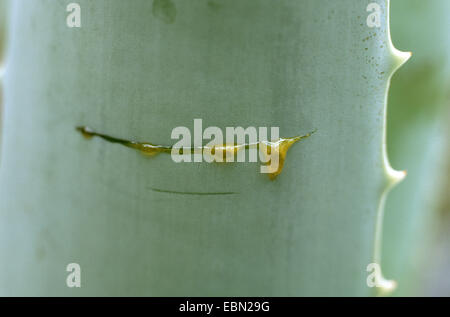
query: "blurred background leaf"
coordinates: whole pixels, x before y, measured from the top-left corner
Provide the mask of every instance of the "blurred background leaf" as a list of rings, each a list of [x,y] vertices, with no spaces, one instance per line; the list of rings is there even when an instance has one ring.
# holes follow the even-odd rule
[[[449,80],[450,42],[450,20],[448,16],[450,9],[450,0],[392,0],[391,5],[391,29],[393,41],[397,48],[410,50],[414,53],[410,61],[393,76],[389,95],[387,140],[389,158],[394,168],[408,170],[408,177],[388,195],[384,223],[383,248],[383,266],[385,275],[398,281],[397,295],[450,295],[450,281],[445,278],[445,270],[450,268],[450,246],[449,235],[450,227],[443,216],[449,210],[442,211],[443,202],[448,196],[448,173],[447,168],[449,161],[449,104],[450,84]]]

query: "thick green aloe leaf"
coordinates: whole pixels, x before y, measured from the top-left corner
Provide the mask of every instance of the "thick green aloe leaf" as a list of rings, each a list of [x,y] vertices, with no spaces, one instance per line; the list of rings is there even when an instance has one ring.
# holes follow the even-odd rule
[[[445,151],[448,135],[448,122],[450,75],[450,42],[448,36],[450,25],[447,14],[450,10],[450,2],[446,0],[423,1],[397,0],[392,2],[392,36],[396,45],[400,48],[413,50],[414,55],[410,62],[394,76],[390,93],[388,119],[388,153],[394,167],[408,170],[408,178],[392,192],[387,201],[383,249],[383,267],[387,275],[397,280],[399,286],[396,295],[426,295],[426,280],[434,269],[436,258],[431,244],[439,229],[438,212],[441,189],[445,182],[443,163],[449,158]]]
[[[368,263],[379,261],[382,196],[403,175],[390,169],[384,151],[386,96],[390,75],[409,57],[392,48],[388,27],[388,1],[334,0],[219,0],[163,1],[81,0],[82,28],[66,27],[66,1],[14,0],[12,6],[5,88],[5,111],[0,179],[0,295],[235,295],[370,295],[374,291],[366,285]],[[194,118],[201,118],[206,126],[280,127],[281,136],[303,135],[316,129],[317,133],[291,148],[282,174],[273,182],[259,172],[259,164],[176,164],[167,156],[148,158],[126,148],[96,139],[87,142],[74,128],[83,124],[110,136],[171,145],[171,130],[178,126],[192,127]],[[80,263],[82,270],[82,287],[73,289],[65,285],[67,263]],[[381,5],[381,27],[368,28],[366,8],[371,1]],[[211,193],[211,195],[183,195],[179,192]]]

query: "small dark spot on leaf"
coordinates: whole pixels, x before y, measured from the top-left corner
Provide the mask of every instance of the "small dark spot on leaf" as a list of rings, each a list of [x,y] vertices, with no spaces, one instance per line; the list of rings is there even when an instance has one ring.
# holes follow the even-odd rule
[[[214,1],[208,1],[208,3],[207,4],[210,9],[216,11],[220,9],[221,8],[221,4]]]
[[[172,1],[170,0],[154,0],[152,9],[153,15],[157,18],[158,18],[167,24],[171,24],[175,21],[177,13],[176,7]]]

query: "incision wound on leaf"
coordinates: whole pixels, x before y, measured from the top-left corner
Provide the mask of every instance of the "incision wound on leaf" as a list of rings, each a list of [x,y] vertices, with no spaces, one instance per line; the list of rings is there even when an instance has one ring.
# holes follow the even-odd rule
[[[216,145],[212,147],[203,146],[199,147],[181,148],[178,150],[179,155],[188,154],[196,154],[201,153],[211,155],[216,158],[227,158],[236,156],[239,151],[249,149],[258,149],[266,160],[264,160],[269,168],[268,174],[270,179],[275,179],[282,172],[287,153],[291,146],[303,139],[312,135],[315,131],[304,135],[291,138],[281,138],[276,141],[262,141],[254,143],[236,144],[230,144]],[[94,137],[98,137],[109,142],[119,144],[139,151],[143,154],[149,156],[154,156],[162,153],[171,154],[173,147],[157,145],[145,142],[139,142],[126,140],[113,137],[100,133],[94,131],[87,127],[82,126],[75,128],[87,139]],[[278,156],[278,163],[275,168],[271,169],[270,158],[273,157],[273,153]],[[223,161],[227,162],[227,160],[216,160]]]

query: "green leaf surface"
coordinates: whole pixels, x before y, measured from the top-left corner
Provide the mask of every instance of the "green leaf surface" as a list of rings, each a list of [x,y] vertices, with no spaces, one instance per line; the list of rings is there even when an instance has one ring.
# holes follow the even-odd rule
[[[379,260],[382,196],[402,175],[391,170],[384,153],[386,96],[390,75],[409,57],[392,48],[388,28],[388,1],[344,0],[234,0],[220,1],[78,0],[82,10],[82,28],[66,27],[66,0],[14,0],[9,27],[10,38],[5,81],[5,111],[0,178],[0,295],[64,295],[237,296],[372,295],[366,283],[368,264]],[[179,125],[192,128],[194,118],[202,118],[205,126],[280,127],[280,136],[303,135],[317,128],[317,133],[291,148],[283,172],[274,182],[258,172],[259,164],[176,164],[167,156],[148,158],[126,148],[96,139],[87,142],[74,129],[81,124],[120,138],[171,145],[171,130]],[[82,288],[72,290],[65,285],[67,263],[78,262],[82,268]],[[374,1],[382,8],[380,28],[368,28],[366,7]],[[232,192],[236,195],[181,195],[176,192]]]

